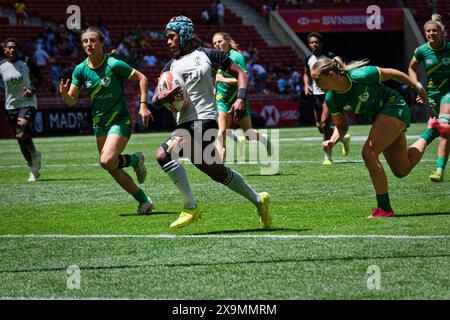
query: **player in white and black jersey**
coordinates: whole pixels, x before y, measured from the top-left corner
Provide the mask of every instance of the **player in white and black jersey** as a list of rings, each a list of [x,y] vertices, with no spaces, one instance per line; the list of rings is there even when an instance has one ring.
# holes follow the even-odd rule
[[[22,153],[30,169],[30,173],[28,181],[35,181],[40,176],[41,160],[41,154],[35,147],[32,139],[33,123],[35,119],[37,108],[37,100],[35,94],[36,90],[32,83],[30,74],[36,70],[28,63],[20,59],[18,55],[19,45],[18,41],[12,37],[5,40],[3,47],[5,59],[0,61],[0,77],[3,81],[5,86],[5,106],[6,112],[10,126],[15,135],[20,147]]]
[[[270,195],[266,192],[257,193],[249,186],[240,174],[224,165],[213,143],[218,131],[218,112],[215,100],[214,88],[216,70],[220,69],[234,75],[238,80],[239,91],[236,102],[232,106],[231,112],[237,123],[244,115],[246,106],[248,78],[244,72],[223,52],[213,49],[198,47],[193,43],[195,39],[193,22],[187,17],[183,16],[172,17],[166,27],[167,43],[174,57],[165,66],[161,72],[169,70],[180,75],[184,81],[189,99],[187,107],[180,112],[176,113],[177,129],[157,150],[157,160],[164,172],[166,172],[180,192],[183,200],[183,209],[178,219],[171,224],[170,228],[181,228],[195,221],[200,217],[201,213],[195,201],[183,166],[177,159],[181,151],[184,157],[188,157],[196,167],[216,181],[221,183],[248,199],[256,206],[263,228],[271,228],[271,218],[268,211]],[[181,87],[174,87],[171,92],[166,89],[159,91],[157,87],[152,102],[154,107],[160,108],[166,103],[173,102],[175,97],[181,92]]]
[[[321,34],[316,32],[312,32],[307,37],[308,46],[313,53],[306,57],[305,64],[305,71],[303,79],[304,83],[304,91],[306,96],[313,95],[313,106],[315,121],[317,127],[319,131],[323,136],[323,141],[329,140],[333,133],[333,129],[331,126],[331,117],[325,102],[325,92],[317,86],[311,76],[311,69],[317,60],[324,57],[332,58],[336,55],[329,51],[323,51],[323,38]],[[349,150],[350,136],[348,133],[342,140],[343,145],[342,148],[342,152],[344,156],[348,155]],[[324,152],[324,159],[323,164],[328,165],[332,164],[332,157],[331,150]]]

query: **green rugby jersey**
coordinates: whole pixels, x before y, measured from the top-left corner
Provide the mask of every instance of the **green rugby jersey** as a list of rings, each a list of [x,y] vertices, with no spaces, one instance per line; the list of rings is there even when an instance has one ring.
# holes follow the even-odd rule
[[[360,114],[368,120],[373,121],[375,117],[383,108],[388,103],[397,101],[404,105],[404,100],[398,92],[386,86],[381,83],[381,75],[378,67],[372,66],[363,66],[363,67],[352,69],[346,74],[351,82],[351,86],[347,91],[340,93],[329,91],[326,94],[326,103],[332,115],[336,115],[344,111],[352,112]]]
[[[104,60],[98,68],[94,69],[90,68],[88,64],[88,58],[75,67],[72,77],[72,84],[80,88],[82,85],[88,93],[90,102],[92,108],[93,124],[99,126],[106,127],[112,124],[115,119],[124,120],[125,124],[131,123],[130,112],[125,100],[123,85],[123,81],[130,78],[134,73],[134,69],[124,62],[109,56],[106,54]]]
[[[229,84],[222,82],[217,82],[216,89],[216,101],[225,103],[227,106],[231,106],[231,105],[235,100],[237,96],[238,90],[238,86]],[[231,49],[228,55],[232,61],[233,61],[247,74],[248,72],[245,61],[245,57],[236,50]],[[222,74],[226,78],[235,78],[227,73],[219,69],[217,73]]]
[[[428,42],[421,46],[416,49],[413,56],[416,61],[425,63],[424,65],[428,79],[427,87],[429,91],[439,91],[444,89],[446,90],[450,89],[450,83],[449,79],[450,75],[450,42],[446,40],[442,48],[437,50],[434,50],[430,47]]]

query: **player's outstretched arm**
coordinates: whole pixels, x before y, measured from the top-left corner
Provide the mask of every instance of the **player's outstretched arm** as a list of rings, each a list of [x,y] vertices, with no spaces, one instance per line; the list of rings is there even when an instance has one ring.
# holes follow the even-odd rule
[[[335,128],[333,133],[330,139],[323,142],[322,146],[323,150],[327,152],[331,151],[331,150],[335,144],[342,140],[342,139],[346,134],[348,132],[348,128],[349,128],[346,116],[342,113],[337,113],[339,114],[333,114],[332,117],[333,121],[335,124]]]
[[[397,81],[408,85],[416,89],[420,98],[423,103],[428,103],[428,98],[427,93],[425,89],[419,81],[413,79],[409,76],[403,72],[396,69],[388,68],[379,68],[380,74],[380,81],[383,82],[392,79]]]
[[[148,97],[148,80],[146,76],[137,70],[135,69],[133,74],[131,78],[129,78],[133,81],[139,81],[140,93],[139,118],[140,117],[141,117],[144,125],[144,127],[148,127],[149,121],[154,121],[154,118],[148,107],[147,99]]]
[[[237,78],[238,86],[238,91],[237,98],[234,103],[229,113],[233,114],[233,120],[237,123],[244,117],[246,108],[247,93],[248,83],[248,77],[246,73],[234,62],[233,62],[230,67],[228,71],[231,75]]]

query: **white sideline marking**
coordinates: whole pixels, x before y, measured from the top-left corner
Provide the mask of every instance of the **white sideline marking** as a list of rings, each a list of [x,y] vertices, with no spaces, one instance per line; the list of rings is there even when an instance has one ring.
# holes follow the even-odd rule
[[[0,238],[63,238],[68,239],[72,238],[77,239],[99,239],[122,238],[139,238],[160,239],[209,238],[225,239],[230,238],[268,238],[275,239],[273,238],[286,239],[332,239],[355,238],[363,238],[404,239],[450,239],[450,235],[384,235],[369,234],[367,235],[338,235],[273,235],[269,234],[247,235],[215,235],[211,234],[207,235],[203,234],[195,235],[178,235],[166,234],[144,235],[111,234],[102,235],[100,234],[82,235],[54,234],[27,234],[19,235],[7,234],[5,235],[0,235]]]
[[[100,167],[100,163],[88,163],[84,164],[46,164],[42,167],[49,168],[55,168],[78,167]],[[323,161],[321,160],[270,160],[270,163],[289,164],[319,164]],[[249,161],[248,159],[244,161],[237,161],[226,163],[232,165],[260,165],[262,162],[253,161]],[[363,159],[348,159],[346,160],[333,160],[333,163],[364,163]],[[5,168],[25,168],[27,165],[0,165],[0,169]],[[421,162],[435,162],[435,159],[421,159],[420,163]],[[146,165],[155,165],[155,163],[151,162],[145,162]],[[386,163],[386,159],[380,159],[380,162]],[[183,162],[184,166],[186,164],[188,165],[192,163],[188,162]]]

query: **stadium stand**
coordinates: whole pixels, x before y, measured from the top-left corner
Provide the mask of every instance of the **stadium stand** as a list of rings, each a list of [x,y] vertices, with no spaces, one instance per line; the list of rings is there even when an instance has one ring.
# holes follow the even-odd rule
[[[204,8],[210,9],[214,1],[208,0],[172,0],[170,6],[163,0],[144,1],[140,0],[127,0],[126,5],[121,0],[78,0],[77,4],[81,10],[82,22],[93,26],[100,18],[111,34],[111,48],[117,48],[126,35],[139,28],[147,35],[148,44],[140,48],[141,55],[150,54],[156,56],[157,62],[154,66],[141,65],[141,69],[149,79],[152,88],[155,84],[162,66],[170,57],[163,34],[163,27],[170,17],[180,14],[190,15],[196,25],[196,33],[204,42],[209,44],[214,33],[220,31],[229,32],[243,51],[253,44],[257,49],[257,61],[269,71],[264,92],[250,92],[250,100],[259,102],[270,100],[297,100],[300,96],[291,94],[277,94],[277,80],[296,69],[302,76],[304,69],[304,63],[289,46],[269,46],[253,26],[244,25],[242,19],[229,9],[225,8],[225,25],[212,24],[206,25],[201,23],[201,13]],[[5,37],[13,36],[28,47],[27,55],[32,56],[37,39],[45,33],[46,25],[51,23],[56,30],[60,26],[64,28],[68,17],[67,8],[74,3],[70,0],[26,0],[28,15],[41,19],[44,25],[16,25],[6,17],[0,17],[0,33]],[[40,105],[61,107],[52,78],[52,67],[69,68],[80,62],[85,57],[77,38],[77,53],[68,55],[50,54],[52,58],[46,66],[41,67],[44,83],[38,94]],[[253,8],[263,16],[267,14],[263,9],[263,5],[276,3],[279,10],[361,8],[371,4],[371,0],[355,0],[335,2],[335,0],[289,1],[244,0]],[[420,29],[431,14],[428,2],[421,0],[405,0],[405,4],[412,10]],[[450,1],[438,1],[437,10],[444,15],[444,19],[449,19]],[[124,90],[128,98],[132,99],[136,89],[128,82]],[[15,0],[0,0],[0,6],[4,8],[12,8]],[[396,7],[396,0],[383,1],[383,7]],[[82,104],[87,105],[86,97],[82,95]],[[0,98],[4,92],[0,92]]]
[[[140,25],[145,33],[153,32],[156,34],[161,33],[163,27],[170,17],[183,13],[193,19],[197,27],[196,32],[205,42],[210,41],[214,33],[220,31],[228,31],[240,45],[241,49],[245,49],[252,43],[259,49],[258,62],[267,67],[271,66],[275,58],[282,67],[303,71],[303,61],[299,60],[293,50],[289,46],[269,47],[253,26],[246,26],[242,24],[242,19],[226,8],[225,13],[225,26],[214,25],[202,25],[200,15],[203,8],[210,8],[213,2],[209,0],[192,0],[187,2],[183,0],[173,0],[169,7],[166,0],[153,0],[149,2],[138,0],[128,0],[125,6],[123,1],[115,0],[98,0],[94,2],[87,0],[81,0],[76,2],[80,8],[83,21],[91,25],[100,17],[111,33],[112,47],[117,47],[124,35]],[[74,3],[69,0],[54,1],[48,0],[27,0],[26,4],[29,15],[57,25],[65,25],[67,17],[71,14],[66,13],[68,6]],[[152,54],[158,59],[158,64],[153,67],[145,67],[143,71],[151,80],[157,78],[162,65],[168,58],[168,51],[166,47],[164,38],[149,38],[149,46],[142,49],[142,54]],[[43,26],[12,26],[0,24],[1,34],[14,36],[22,43],[33,41],[40,34],[45,31]],[[45,79],[50,79],[52,65],[64,62],[68,64],[78,63],[84,55],[79,46],[78,56],[61,57],[57,55],[42,71]],[[47,81],[45,88],[39,92],[41,97],[49,98],[54,96],[51,85],[51,81]],[[267,88],[272,92],[276,92],[276,78],[268,79]],[[0,5],[12,7],[14,1],[7,1],[1,0]],[[127,94],[131,94],[132,89],[127,85]],[[279,98],[285,100],[284,96]]]

